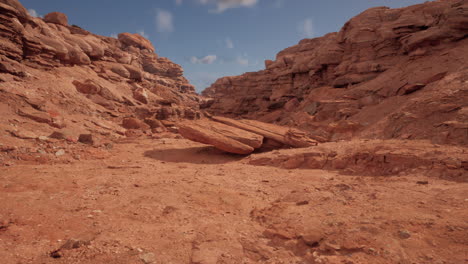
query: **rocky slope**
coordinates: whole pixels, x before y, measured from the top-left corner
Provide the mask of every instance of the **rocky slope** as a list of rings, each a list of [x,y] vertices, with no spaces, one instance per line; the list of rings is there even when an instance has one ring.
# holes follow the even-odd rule
[[[95,144],[99,137],[114,138],[164,132],[167,126],[171,127],[173,121],[180,119],[195,119],[200,117],[198,105],[200,100],[193,87],[183,76],[183,68],[167,59],[157,55],[151,42],[138,34],[120,33],[118,39],[96,35],[74,25],[69,25],[65,14],[54,12],[46,15],[43,19],[30,16],[22,5],[16,0],[0,0],[0,108],[2,112],[0,119],[0,147],[17,146],[33,146],[37,137],[46,142],[55,139],[67,139],[72,142],[79,140],[85,143]]]
[[[331,33],[319,38],[302,40],[296,45],[280,52],[274,61],[266,60],[264,70],[238,76],[221,78],[203,92],[205,96],[213,98],[215,102],[207,108],[213,114],[254,119],[299,127],[331,141],[356,137],[365,138],[428,139],[435,143],[468,144],[468,38],[468,2],[464,0],[450,0],[431,2],[399,9],[380,7],[370,9],[352,19],[337,33]]]

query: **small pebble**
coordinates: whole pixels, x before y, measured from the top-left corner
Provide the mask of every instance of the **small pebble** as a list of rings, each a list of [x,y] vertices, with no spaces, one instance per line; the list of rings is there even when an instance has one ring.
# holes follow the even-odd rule
[[[409,231],[405,230],[400,230],[398,234],[401,239],[407,239],[411,237],[411,235]]]

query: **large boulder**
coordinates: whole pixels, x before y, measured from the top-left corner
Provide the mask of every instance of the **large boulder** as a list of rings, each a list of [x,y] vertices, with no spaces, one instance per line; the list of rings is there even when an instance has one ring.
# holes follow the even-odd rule
[[[304,132],[297,129],[294,129],[271,124],[253,120],[236,120],[228,118],[214,116],[213,120],[226,124],[230,126],[254,133],[262,136],[268,139],[274,140],[287,146],[294,147],[308,147],[317,145],[317,141],[316,141],[311,138]]]
[[[85,94],[97,94],[99,93],[101,89],[100,85],[96,83],[92,80],[88,79],[83,82],[76,80],[75,80],[72,82],[73,84],[76,88],[78,92]]]
[[[63,26],[68,26],[68,18],[65,14],[58,12],[53,12],[46,15],[45,14],[44,20],[45,22],[62,25]]]
[[[308,147],[317,145],[316,141],[311,139],[302,131],[251,120],[237,120],[221,117],[213,117],[213,121],[208,120],[186,121],[179,124],[179,133],[184,137],[193,141],[211,145],[224,151],[237,154],[249,154],[258,149],[267,149],[284,147]]]
[[[179,124],[179,133],[184,137],[193,141],[199,142],[205,144],[211,145],[219,149],[230,153],[239,154],[243,155],[252,153],[255,149],[254,147],[250,146],[232,138],[232,135],[238,139],[242,137],[246,141],[252,142],[255,141],[255,137],[249,139],[244,136],[242,131],[239,133],[233,132],[229,133],[230,137],[223,133],[209,129],[217,126],[207,121],[201,121],[199,122],[184,122]]]
[[[118,37],[119,41],[125,46],[136,47],[141,49],[145,49],[149,50],[154,53],[155,49],[150,41],[142,36],[138,34],[124,33],[122,33],[118,35]]]

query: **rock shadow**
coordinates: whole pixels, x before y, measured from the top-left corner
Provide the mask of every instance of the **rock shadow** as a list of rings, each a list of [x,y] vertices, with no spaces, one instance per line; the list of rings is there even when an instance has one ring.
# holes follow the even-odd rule
[[[246,157],[246,156],[239,155],[227,153],[210,146],[204,146],[200,147],[177,148],[169,149],[158,149],[146,151],[143,156],[164,162],[183,163],[206,164],[221,164],[238,161]]]

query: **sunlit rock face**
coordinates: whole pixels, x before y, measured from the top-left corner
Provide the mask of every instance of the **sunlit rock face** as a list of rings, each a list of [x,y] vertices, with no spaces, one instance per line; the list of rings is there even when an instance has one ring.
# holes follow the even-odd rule
[[[332,140],[344,139],[352,137],[426,139],[441,143],[468,144],[466,129],[468,93],[466,84],[468,53],[466,34],[468,27],[468,2],[459,0],[435,1],[399,9],[391,9],[384,7],[371,8],[348,21],[338,33],[331,33],[319,38],[302,40],[296,45],[281,51],[274,60],[265,60],[265,70],[219,79],[202,93],[206,96],[213,98],[209,111],[214,114],[229,116],[237,116],[299,127]]]
[[[125,132],[122,122],[130,116],[153,124],[157,120],[175,121],[181,119],[198,119],[201,115],[199,109],[200,100],[193,87],[183,75],[183,68],[168,59],[158,56],[152,43],[140,34],[122,33],[116,38],[96,35],[75,25],[70,25],[66,14],[53,12],[41,18],[30,16],[24,7],[16,0],[0,0],[0,74],[1,108],[5,114],[2,118],[11,118],[21,111],[30,113],[17,118],[26,126],[31,122],[29,130],[37,130],[46,135],[52,133],[55,125],[54,120],[60,120],[60,128],[79,131],[75,134],[99,131],[103,136],[123,136]],[[7,121],[1,123],[5,125],[5,130],[11,130]],[[148,126],[142,126],[142,130],[148,130]]]

